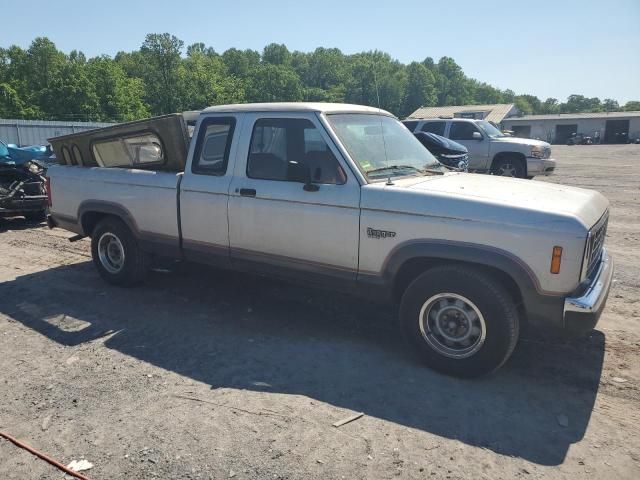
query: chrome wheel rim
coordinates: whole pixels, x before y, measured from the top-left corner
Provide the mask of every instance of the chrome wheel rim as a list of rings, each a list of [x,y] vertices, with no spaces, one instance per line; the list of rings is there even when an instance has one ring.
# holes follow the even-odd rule
[[[500,176],[515,177],[517,176],[515,167],[511,164],[510,163],[506,163],[501,165],[498,169],[498,173]]]
[[[109,232],[105,232],[100,238],[98,242],[98,255],[101,264],[109,273],[116,274],[120,272],[124,266],[125,256],[123,245],[117,236]]]
[[[477,306],[466,297],[452,293],[442,293],[430,297],[422,306],[419,316],[419,325],[422,336],[428,345],[438,353],[447,357],[460,359],[469,357],[477,353],[484,343],[486,336],[486,326],[484,318]]]

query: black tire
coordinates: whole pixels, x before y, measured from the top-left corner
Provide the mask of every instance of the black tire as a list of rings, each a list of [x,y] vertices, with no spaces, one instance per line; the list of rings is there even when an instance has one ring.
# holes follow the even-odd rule
[[[503,156],[494,161],[491,170],[491,174],[499,176],[504,176],[518,178],[526,178],[526,168],[521,158],[510,156]]]
[[[505,363],[512,353],[517,343],[519,334],[519,317],[517,307],[512,297],[502,285],[490,275],[476,268],[462,265],[451,265],[435,267],[418,276],[407,288],[402,298],[400,309],[400,318],[403,335],[408,343],[428,366],[443,373],[460,377],[472,378],[488,374],[496,370]],[[453,294],[465,299],[469,305],[464,302],[465,308],[471,305],[479,310],[480,316],[476,316],[478,324],[472,328],[479,330],[483,321],[485,334],[483,340],[473,344],[468,349],[477,349],[474,351],[468,350],[464,358],[461,353],[457,358],[452,357],[454,351],[463,352],[452,347],[453,343],[444,345],[447,340],[438,336],[442,331],[435,323],[445,322],[445,329],[451,325],[446,314],[451,311],[455,313],[457,307],[455,303],[449,303],[453,297],[447,296],[433,304],[428,301],[443,294]],[[440,305],[443,301],[444,305],[432,320],[428,305]],[[424,316],[429,318],[426,324],[419,319],[424,308],[428,308],[424,312]],[[437,349],[450,349],[448,355]],[[444,313],[444,321],[439,318]]]
[[[46,213],[45,209],[40,211],[30,212],[25,213],[24,216],[27,221],[33,222],[37,222],[39,223],[44,221],[46,217]]]
[[[116,217],[107,217],[99,222],[91,234],[92,241],[91,246],[93,262],[102,278],[110,284],[120,286],[132,286],[143,281],[148,271],[149,259],[148,255],[141,250],[136,239],[126,224]],[[120,243],[123,254],[120,268],[116,270],[114,264],[105,259],[104,252],[102,260],[100,255],[101,239],[108,244],[110,239],[115,243]],[[114,236],[118,242],[113,240]]]

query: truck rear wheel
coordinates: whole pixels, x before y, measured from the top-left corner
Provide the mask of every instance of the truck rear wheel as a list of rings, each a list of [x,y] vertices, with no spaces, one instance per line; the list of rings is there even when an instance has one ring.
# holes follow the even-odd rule
[[[405,339],[429,367],[444,373],[461,377],[476,377],[493,372],[505,363],[514,350],[519,335],[519,318],[515,302],[503,286],[489,275],[476,268],[459,265],[434,267],[419,276],[409,285],[402,298],[400,310],[400,319]]]
[[[98,223],[91,234],[92,240],[91,245],[93,262],[102,278],[110,284],[121,286],[129,286],[139,283],[145,278],[148,268],[148,255],[139,248],[137,241],[131,231],[120,219],[113,217],[107,217]]]

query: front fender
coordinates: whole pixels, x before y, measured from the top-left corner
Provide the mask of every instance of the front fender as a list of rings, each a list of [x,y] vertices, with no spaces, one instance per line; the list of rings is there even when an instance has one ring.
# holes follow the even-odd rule
[[[383,264],[381,272],[375,274],[368,272],[359,275],[359,280],[366,284],[381,286],[389,292],[393,292],[400,272],[409,262],[432,261],[437,263],[456,262],[490,268],[508,276],[517,287],[528,318],[535,323],[550,323],[561,327],[564,294],[544,290],[535,274],[527,264],[511,253],[495,247],[464,242],[437,240],[415,240],[398,245],[389,254]]]

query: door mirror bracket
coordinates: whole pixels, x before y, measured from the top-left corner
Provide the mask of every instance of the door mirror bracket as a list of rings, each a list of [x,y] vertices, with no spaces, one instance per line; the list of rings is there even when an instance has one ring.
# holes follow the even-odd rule
[[[320,189],[319,185],[312,183],[311,174],[311,170],[308,165],[304,165],[303,169],[305,182],[303,188],[304,191],[311,192],[315,192],[319,190]]]

